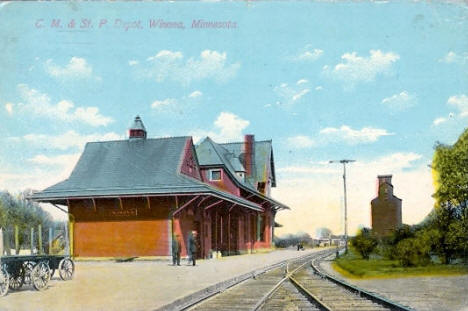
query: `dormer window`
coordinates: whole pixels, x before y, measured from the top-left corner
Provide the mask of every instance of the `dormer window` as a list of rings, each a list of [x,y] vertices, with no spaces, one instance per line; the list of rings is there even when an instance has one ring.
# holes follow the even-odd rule
[[[245,180],[245,172],[236,172],[236,173],[240,178],[241,180]]]
[[[210,181],[220,181],[221,179],[221,170],[219,169],[215,169],[217,170],[210,170],[209,173],[209,177]]]

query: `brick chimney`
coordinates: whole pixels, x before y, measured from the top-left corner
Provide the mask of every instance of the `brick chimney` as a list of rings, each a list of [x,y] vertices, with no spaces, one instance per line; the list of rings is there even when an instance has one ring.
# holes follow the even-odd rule
[[[144,125],[140,117],[137,115],[132,125],[129,130],[129,139],[145,139],[147,135],[147,133]]]
[[[244,136],[244,142],[243,147],[244,159],[243,164],[246,171],[246,177],[254,177],[255,175],[255,139],[254,135],[250,134]]]

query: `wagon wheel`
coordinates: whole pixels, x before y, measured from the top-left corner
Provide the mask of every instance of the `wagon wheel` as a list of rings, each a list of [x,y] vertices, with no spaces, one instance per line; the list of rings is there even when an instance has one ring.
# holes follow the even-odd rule
[[[49,280],[52,278],[55,272],[55,269],[50,269],[50,273]]]
[[[10,275],[9,285],[10,289],[14,290],[18,290],[24,284],[25,272],[25,271],[22,265],[19,269],[18,274],[16,275]]]
[[[24,262],[23,266],[25,274],[24,275],[24,284],[31,284],[31,274],[34,267],[36,263],[32,261],[27,261],[25,262]]]
[[[74,271],[74,262],[69,258],[65,258],[60,261],[58,269],[59,269],[59,274],[61,279],[64,280],[68,280],[72,279]]]
[[[44,290],[47,286],[49,279],[50,273],[50,269],[47,263],[43,262],[40,262],[34,266],[31,276],[32,283],[35,289],[39,291]]]
[[[0,297],[3,296],[4,296],[8,293],[9,285],[9,276],[7,271],[5,265],[0,269]]]

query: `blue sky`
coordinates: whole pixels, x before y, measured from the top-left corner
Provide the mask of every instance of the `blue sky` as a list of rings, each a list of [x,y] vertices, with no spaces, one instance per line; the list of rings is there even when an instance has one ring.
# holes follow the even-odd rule
[[[403,199],[403,220],[409,223],[419,222],[432,207],[432,180],[428,167],[436,140],[452,144],[468,123],[468,7],[460,3],[390,2],[253,2],[219,3],[215,2],[143,3],[1,3],[0,8],[1,48],[0,73],[0,188],[15,191],[26,188],[41,189],[67,177],[74,165],[86,141],[124,138],[128,127],[136,113],[141,116],[151,137],[193,135],[195,139],[208,135],[220,142],[240,140],[244,133],[254,133],[257,139],[273,139],[278,183],[273,195],[291,206],[294,210],[280,214],[277,219],[284,224],[283,232],[301,230],[313,233],[316,227],[326,226],[337,232],[342,231],[341,167],[325,164],[330,159],[352,158],[359,161],[349,167],[350,229],[369,224],[369,202],[375,194],[376,174],[394,174],[395,194]],[[208,29],[192,28],[193,20],[230,22],[235,28]],[[149,28],[149,19],[164,21],[183,28]],[[68,27],[73,20],[76,26]]]

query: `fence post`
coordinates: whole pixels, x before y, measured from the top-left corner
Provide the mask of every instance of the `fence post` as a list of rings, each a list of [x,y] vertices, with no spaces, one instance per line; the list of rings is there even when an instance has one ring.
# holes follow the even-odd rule
[[[48,252],[50,256],[52,253],[53,236],[53,228],[51,227],[49,227],[49,239],[48,243],[49,247]]]
[[[31,227],[30,230],[30,246],[31,254],[35,253],[34,252],[34,227]]]
[[[16,255],[18,255],[20,250],[19,239],[19,229],[18,225],[15,225],[14,227],[14,231],[15,247],[15,251]]]
[[[4,255],[3,254],[4,249],[3,238],[3,228],[0,227],[0,256]]]
[[[38,253],[41,254],[43,253],[42,242],[42,227],[40,223],[38,226],[38,244],[39,248]]]

